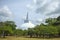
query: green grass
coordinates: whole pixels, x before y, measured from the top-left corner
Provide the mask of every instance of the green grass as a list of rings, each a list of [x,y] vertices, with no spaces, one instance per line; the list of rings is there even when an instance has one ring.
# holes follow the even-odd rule
[[[0,40],[60,40],[60,38],[53,38],[49,39],[37,38],[30,38],[20,37],[16,37],[10,36],[12,37],[0,38]]]

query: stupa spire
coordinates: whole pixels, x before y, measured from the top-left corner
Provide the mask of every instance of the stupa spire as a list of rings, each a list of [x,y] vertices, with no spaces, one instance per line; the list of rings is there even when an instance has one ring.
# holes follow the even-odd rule
[[[26,20],[28,20],[28,11],[27,13]]]
[[[28,23],[29,21],[28,17],[28,13],[27,11],[26,20],[25,18],[24,23]]]

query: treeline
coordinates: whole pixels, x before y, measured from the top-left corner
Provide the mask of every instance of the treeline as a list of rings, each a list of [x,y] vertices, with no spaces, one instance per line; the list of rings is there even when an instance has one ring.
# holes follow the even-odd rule
[[[35,38],[39,37],[46,38],[56,37],[60,37],[60,16],[56,18],[50,18],[46,19],[45,23],[47,24],[40,23],[42,24],[38,25],[37,25],[33,28],[28,28],[27,30],[17,29],[16,28],[16,24],[12,21],[10,21],[0,22],[0,37],[11,36],[20,36],[33,37],[37,37]]]
[[[28,29],[28,35],[30,35],[30,37],[49,37],[47,38],[54,37],[59,37],[60,35],[60,16],[56,18],[50,18],[46,19],[45,23],[48,23],[46,24],[42,24],[38,25],[34,28],[30,29]]]
[[[60,16],[56,18],[50,18],[46,19],[45,23],[47,24],[40,23],[42,24],[35,26],[35,28],[30,28],[27,30],[22,30],[22,31],[21,33],[21,29],[19,35],[23,35],[29,37],[38,37],[47,38],[56,37],[60,37]],[[17,32],[18,32],[18,31],[17,30]],[[18,34],[17,33],[17,35],[18,35]]]

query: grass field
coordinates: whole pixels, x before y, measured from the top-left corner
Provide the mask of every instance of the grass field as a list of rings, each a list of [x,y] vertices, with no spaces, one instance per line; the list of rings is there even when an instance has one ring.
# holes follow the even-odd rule
[[[37,38],[30,38],[18,37],[8,37],[4,38],[0,38],[0,40],[60,40],[60,38],[53,38],[49,39]]]

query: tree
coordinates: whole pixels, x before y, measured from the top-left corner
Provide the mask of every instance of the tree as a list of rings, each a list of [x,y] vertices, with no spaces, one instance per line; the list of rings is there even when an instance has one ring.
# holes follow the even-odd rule
[[[29,28],[28,30],[28,34],[30,37],[30,38],[34,35],[34,31],[33,28]]]
[[[12,21],[6,21],[4,22],[0,22],[0,27],[1,25],[0,30],[0,31],[2,35],[2,37],[4,37],[9,34],[13,34],[14,31],[16,26],[14,22]]]
[[[58,34],[58,29],[55,27],[54,26],[41,24],[42,25],[39,25],[34,28],[35,32],[35,36],[37,34],[36,38],[37,37],[39,36],[42,37],[53,37],[54,36]],[[52,36],[52,35],[53,35],[53,36]]]
[[[14,32],[15,35],[18,36],[23,36],[23,30],[19,29],[16,29]]]
[[[12,27],[12,30],[15,30],[16,29],[16,25],[15,22],[11,21],[6,21],[4,22],[6,26],[8,26]]]
[[[57,20],[60,21],[60,16],[59,17],[58,15]]]
[[[53,26],[48,26],[47,28],[47,32],[49,35],[49,37],[53,37],[59,33],[57,28]]]
[[[48,20],[47,18],[45,22],[49,24],[47,25],[53,25],[57,20],[57,18],[48,18]]]

